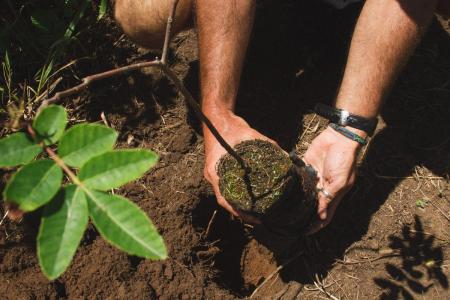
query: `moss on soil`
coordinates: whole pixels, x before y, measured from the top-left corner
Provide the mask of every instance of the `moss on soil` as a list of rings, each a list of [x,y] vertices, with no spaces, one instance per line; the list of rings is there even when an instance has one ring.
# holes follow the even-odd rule
[[[219,183],[219,187],[222,195],[231,205],[243,211],[252,213],[263,214],[279,200],[286,190],[289,184],[289,172],[292,167],[292,163],[287,154],[277,146],[269,142],[258,140],[249,140],[241,143],[235,146],[235,151],[248,163],[249,171],[247,175],[248,180],[244,179],[245,172],[242,166],[232,157],[228,154],[224,155],[219,161],[217,170],[220,178]]]

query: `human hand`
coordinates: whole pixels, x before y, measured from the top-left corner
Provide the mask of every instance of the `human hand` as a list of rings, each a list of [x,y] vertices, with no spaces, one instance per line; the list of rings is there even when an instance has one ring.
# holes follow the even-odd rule
[[[323,189],[329,193],[329,198],[323,192],[319,192],[319,197],[318,212],[319,220],[314,223],[308,231],[308,234],[313,234],[329,224],[341,199],[354,183],[356,176],[355,168],[358,152],[361,147],[360,144],[345,137],[328,126],[322,133],[313,140],[304,157],[304,161],[308,164],[312,165],[318,173],[319,180],[318,187]],[[365,132],[352,128],[346,128],[363,137],[366,137]]]
[[[209,181],[212,186],[219,205],[223,207],[235,216],[239,217],[248,223],[257,224],[261,222],[255,217],[233,208],[224,198],[221,194],[219,188],[219,177],[216,169],[217,163],[222,156],[227,153],[226,151],[219,143],[209,130],[205,128],[204,132],[205,152],[205,161],[204,176]],[[250,127],[246,121],[230,112],[225,112],[210,118],[216,128],[228,144],[233,147],[237,144],[243,141],[257,139],[266,140],[275,143],[274,141],[266,137]]]

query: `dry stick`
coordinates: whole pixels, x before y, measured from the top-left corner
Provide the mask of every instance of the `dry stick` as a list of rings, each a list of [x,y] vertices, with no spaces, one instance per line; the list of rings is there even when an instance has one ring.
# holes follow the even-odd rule
[[[214,210],[214,212],[208,224],[206,230],[205,235],[206,239],[208,237],[210,232],[211,226],[214,220],[217,213],[217,210]]]
[[[0,226],[1,226],[8,215],[9,214],[9,210],[7,210],[4,215],[0,221]]]
[[[335,259],[335,262],[340,264],[347,265],[358,264],[369,263],[377,261],[382,259],[401,256],[401,254],[397,253],[392,254],[384,255],[370,259],[355,261],[348,261],[337,259]]]
[[[293,261],[305,253],[301,252],[296,255],[292,257],[283,264],[281,265],[264,280],[253,292],[250,296],[249,299],[253,298],[262,287],[270,281],[273,276],[277,274],[285,267]]]
[[[162,64],[166,64],[168,50],[171,36],[172,25],[174,18],[176,10],[177,5],[179,1],[180,0],[173,0],[171,9],[169,17],[168,17],[166,29],[164,42],[161,60]]]
[[[150,62],[143,62],[130,65],[88,76],[82,79],[82,83],[66,90],[57,93],[52,97],[48,99],[44,100],[38,109],[38,112],[45,107],[50,104],[56,103],[60,101],[64,98],[80,92],[87,88],[91,83],[110,77],[128,72],[139,69],[147,67],[158,67],[162,64],[159,60],[155,60]]]

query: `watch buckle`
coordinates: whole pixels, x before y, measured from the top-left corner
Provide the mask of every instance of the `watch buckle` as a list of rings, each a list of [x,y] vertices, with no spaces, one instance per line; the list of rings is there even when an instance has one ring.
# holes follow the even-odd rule
[[[350,115],[350,113],[349,112],[345,110],[341,110],[340,118],[339,123],[340,126],[344,126],[344,127],[348,125],[348,118]]]

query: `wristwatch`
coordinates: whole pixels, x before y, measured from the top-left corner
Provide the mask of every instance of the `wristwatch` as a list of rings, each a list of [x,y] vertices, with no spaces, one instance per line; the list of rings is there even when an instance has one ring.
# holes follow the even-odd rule
[[[360,116],[352,114],[345,110],[335,108],[319,103],[315,107],[315,112],[319,115],[327,119],[331,122],[344,127],[347,126],[355,128],[361,130],[365,132],[370,136],[372,136],[374,132],[378,122],[378,118],[367,118]]]

